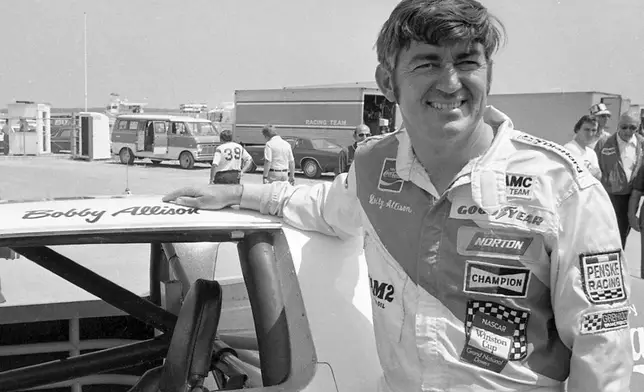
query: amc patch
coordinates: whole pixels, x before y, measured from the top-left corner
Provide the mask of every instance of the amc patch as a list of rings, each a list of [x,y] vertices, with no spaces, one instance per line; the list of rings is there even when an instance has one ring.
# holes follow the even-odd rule
[[[620,259],[620,251],[584,255],[580,255],[580,262],[582,285],[584,292],[591,303],[596,304],[607,304],[625,301],[627,298]]]
[[[628,320],[629,310],[628,308],[620,308],[622,309],[611,310],[607,310],[585,314],[582,319],[580,331],[581,334],[593,334],[606,332],[623,329],[627,328],[629,324]]]
[[[476,261],[468,260],[466,262],[463,291],[467,293],[501,297],[522,298],[526,298],[529,283],[530,273],[529,269],[520,267],[514,267]]]
[[[520,174],[506,173],[506,197],[530,200],[533,198],[533,190],[535,182],[535,178],[530,175]]]

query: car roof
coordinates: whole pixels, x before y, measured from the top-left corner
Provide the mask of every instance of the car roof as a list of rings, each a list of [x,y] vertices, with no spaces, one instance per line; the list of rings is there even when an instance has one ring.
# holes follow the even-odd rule
[[[200,210],[161,201],[162,196],[105,196],[29,201],[0,201],[0,213],[3,223],[0,227],[0,240],[15,238],[23,238],[97,234],[137,232],[153,232],[157,230],[175,230],[185,232],[191,229],[201,230],[205,229],[239,231],[263,229],[270,230],[280,229],[282,224],[279,218],[245,210],[233,208],[217,211]]]
[[[165,114],[126,114],[117,116],[117,120],[163,120],[176,121],[195,122],[212,123],[208,120],[203,118],[197,118],[189,116],[185,116]]]

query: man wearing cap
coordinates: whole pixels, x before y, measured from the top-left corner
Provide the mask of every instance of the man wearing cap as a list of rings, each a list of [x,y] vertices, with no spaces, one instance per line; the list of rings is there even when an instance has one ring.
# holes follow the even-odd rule
[[[340,153],[339,158],[339,173],[348,173],[354,158],[355,152],[357,148],[359,143],[371,136],[371,132],[369,127],[364,124],[359,124],[354,130],[353,136],[354,140],[353,144],[349,146],[344,148]]]
[[[595,148],[602,174],[601,181],[609,196],[615,211],[623,247],[625,247],[627,237],[630,231],[629,218],[629,202],[633,188],[633,183],[642,165],[644,149],[644,138],[637,133],[641,122],[639,116],[626,112],[620,116],[617,132],[604,140],[599,140]]]
[[[593,149],[600,140],[605,140],[612,135],[608,132],[606,127],[608,120],[611,116],[611,112],[610,112],[605,104],[600,103],[593,105],[590,109],[590,115],[596,118],[598,123],[598,129],[596,133],[594,141],[588,146]]]

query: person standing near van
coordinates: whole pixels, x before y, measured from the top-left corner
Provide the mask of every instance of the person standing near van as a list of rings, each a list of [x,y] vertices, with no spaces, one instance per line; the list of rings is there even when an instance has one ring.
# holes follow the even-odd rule
[[[210,184],[240,184],[241,175],[249,170],[253,162],[252,158],[248,152],[239,144],[232,141],[232,131],[228,130],[223,130],[220,135],[220,139],[223,143],[216,148],[212,163],[210,174]]]
[[[263,183],[271,183],[277,181],[287,181],[294,185],[294,173],[295,163],[291,145],[279,136],[272,125],[263,126],[262,133],[266,140],[264,151],[264,160]]]
[[[348,173],[354,158],[355,152],[359,143],[365,140],[372,135],[369,127],[364,124],[360,124],[355,128],[353,133],[354,143],[346,147],[340,152],[339,159],[339,173]]]

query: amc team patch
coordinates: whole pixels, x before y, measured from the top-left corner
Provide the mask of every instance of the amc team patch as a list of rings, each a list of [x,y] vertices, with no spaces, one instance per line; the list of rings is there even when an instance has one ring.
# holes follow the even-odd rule
[[[463,292],[473,294],[480,294],[499,297],[526,298],[529,282],[530,272],[527,268],[508,266],[469,260],[466,263]]]
[[[627,328],[629,324],[628,320],[629,310],[628,308],[620,308],[622,309],[600,311],[587,314],[583,316],[580,331],[581,334],[593,334],[606,332],[623,329]]]
[[[583,289],[589,301],[594,304],[607,304],[625,301],[627,297],[624,282],[623,273],[620,260],[620,251],[596,254],[580,255],[580,261],[582,284]]]
[[[518,174],[506,173],[506,193],[507,197],[530,200],[533,198],[533,189],[535,182],[535,180],[533,176],[522,174]]]

